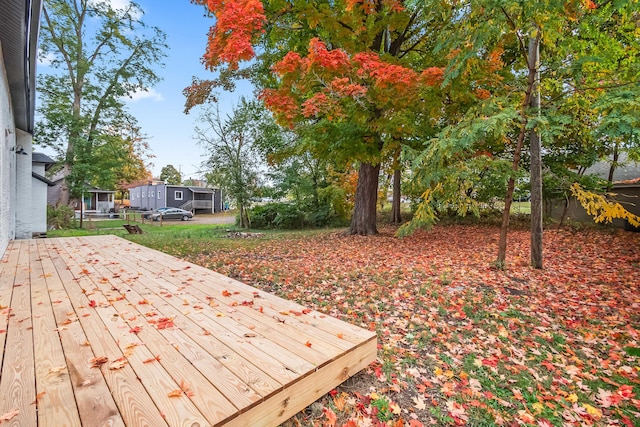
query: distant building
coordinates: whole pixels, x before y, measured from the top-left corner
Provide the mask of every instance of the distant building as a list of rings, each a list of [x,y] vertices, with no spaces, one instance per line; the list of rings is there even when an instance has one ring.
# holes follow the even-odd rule
[[[223,211],[221,190],[204,187],[172,185],[163,183],[159,184],[150,183],[146,185],[142,185],[129,189],[130,208],[136,208],[144,210],[151,210],[163,207],[169,207],[180,208],[198,213],[214,213]]]
[[[111,190],[106,190],[93,186],[86,182],[81,197],[83,205],[80,205],[80,199],[74,200],[74,208],[78,213],[81,209],[85,214],[104,214],[114,212],[115,208],[115,191]],[[52,178],[53,185],[48,188],[47,201],[48,205],[56,206],[59,202],[61,192],[61,188],[64,182],[65,177],[60,173]]]
[[[640,216],[640,163],[628,160],[626,154],[621,154],[619,161],[622,164],[614,170],[611,193],[615,194],[614,199],[619,203],[627,210],[634,215]],[[589,216],[583,207],[573,197],[565,201],[553,201],[551,209],[551,217],[559,219],[564,214],[566,219],[581,222],[593,222],[593,218]],[[608,179],[610,166],[610,162],[605,161],[601,161],[596,163],[585,171],[585,175],[594,175],[604,180]],[[639,231],[630,226],[627,221],[620,219],[614,219],[612,225],[629,230]]]
[[[47,202],[48,188],[52,187],[54,183],[45,177],[45,172],[56,162],[43,153],[33,152],[32,155],[32,210],[32,234],[41,236],[46,234],[47,229]]]

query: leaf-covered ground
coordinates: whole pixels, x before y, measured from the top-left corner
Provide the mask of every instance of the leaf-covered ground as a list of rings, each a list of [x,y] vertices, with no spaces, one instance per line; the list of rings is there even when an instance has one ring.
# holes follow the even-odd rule
[[[507,269],[493,268],[499,231],[493,226],[442,226],[399,240],[390,227],[375,237],[350,236],[337,232],[294,234],[278,239],[253,239],[251,244],[214,246],[203,241],[186,252],[178,246],[162,249],[284,297],[377,332],[379,345],[377,362],[287,422],[286,425],[323,426],[522,425],[545,426],[640,426],[640,233],[614,231],[554,229],[544,232],[545,269],[540,271],[529,268],[529,232],[510,231]]]

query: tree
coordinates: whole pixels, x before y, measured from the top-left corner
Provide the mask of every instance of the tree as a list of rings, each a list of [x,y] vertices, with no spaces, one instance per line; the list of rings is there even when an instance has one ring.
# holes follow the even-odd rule
[[[356,164],[358,169],[358,182],[350,231],[354,234],[375,234],[378,184],[381,163],[394,154],[396,147],[394,141],[400,141],[414,130],[412,117],[415,110],[420,108],[425,90],[438,84],[443,70],[428,65],[431,36],[438,31],[438,20],[428,14],[427,8],[412,6],[408,3],[395,0],[353,1],[342,3],[329,2],[233,0],[228,2],[193,1],[208,6],[217,19],[211,30],[207,51],[203,59],[208,68],[222,71],[217,83],[197,81],[187,90],[187,106],[209,99],[212,87],[226,83],[229,77],[247,76],[239,71],[239,62],[253,58],[255,43],[260,45],[261,53],[257,58],[252,76],[257,85],[263,89],[260,98],[277,116],[281,124],[311,128],[317,137],[307,139],[305,148],[319,156],[329,156]],[[243,20],[237,20],[237,10],[243,10]]]
[[[110,153],[129,144],[128,155],[139,155],[143,139],[136,136],[130,139],[122,138],[118,129],[136,129],[135,120],[126,111],[123,99],[139,91],[146,90],[160,79],[152,67],[159,65],[166,47],[164,34],[156,27],[147,27],[140,19],[142,11],[136,3],[130,2],[122,9],[113,9],[108,1],[74,0],[44,0],[40,45],[42,56],[50,59],[54,73],[40,76],[39,85],[42,105],[40,109],[41,119],[36,137],[37,142],[54,147],[63,158],[63,172],[67,178],[61,190],[61,203],[68,204],[70,192],[77,193],[86,181],[93,181],[105,172],[100,161],[105,151]],[[127,156],[120,165],[127,168]],[[140,165],[140,158],[131,161]]]
[[[222,189],[225,194],[235,200],[239,215],[239,227],[244,228],[250,228],[250,222],[247,210],[251,204],[251,199],[258,187],[259,181],[259,168],[260,160],[258,148],[259,141],[263,137],[259,123],[265,118],[261,115],[265,113],[255,102],[249,102],[242,98],[239,105],[233,108],[232,112],[224,118],[216,106],[215,110],[210,107],[201,112],[199,121],[202,125],[195,128],[195,139],[207,149],[208,157],[203,166],[211,171],[207,174],[208,181]]]
[[[160,179],[168,184],[175,185],[180,185],[182,182],[182,178],[181,174],[173,165],[169,164],[161,169]]]
[[[565,170],[575,165],[575,160],[584,161],[597,158],[593,153],[599,149],[594,137],[587,135],[596,129],[599,119],[593,108],[599,98],[621,86],[638,88],[638,37],[634,36],[637,11],[629,2],[604,2],[601,6],[589,1],[561,1],[550,0],[532,3],[513,1],[479,1],[459,2],[444,6],[443,13],[448,13],[450,25],[441,32],[443,39],[439,47],[448,60],[443,86],[460,110],[417,157],[427,189],[415,219],[431,221],[438,206],[455,207],[459,213],[478,212],[478,194],[491,182],[501,183],[505,196],[497,261],[500,266],[505,263],[510,209],[516,181],[521,174],[521,167],[531,165],[530,172],[535,170],[535,153],[526,157],[527,135],[531,143],[542,139],[554,149],[541,151],[552,152],[556,168],[563,156],[568,162],[560,166]],[[537,224],[532,232],[532,265],[541,268],[541,231]],[[541,103],[533,103],[538,71],[540,76]],[[476,94],[476,101],[459,104],[465,92]],[[540,50],[540,64],[528,53]],[[583,151],[580,159],[577,153],[567,156],[578,147]],[[541,210],[537,209],[538,217],[531,220],[540,225]],[[507,160],[511,170],[503,170]],[[566,135],[578,136],[578,142]],[[556,174],[566,178],[571,174]]]

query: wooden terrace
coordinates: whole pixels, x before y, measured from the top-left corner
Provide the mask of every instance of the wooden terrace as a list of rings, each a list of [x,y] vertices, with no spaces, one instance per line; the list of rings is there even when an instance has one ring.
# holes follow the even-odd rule
[[[86,237],[11,241],[0,266],[0,417],[11,418],[0,425],[31,426],[274,426],[286,420],[376,359],[376,334],[256,289],[215,272],[114,236]]]

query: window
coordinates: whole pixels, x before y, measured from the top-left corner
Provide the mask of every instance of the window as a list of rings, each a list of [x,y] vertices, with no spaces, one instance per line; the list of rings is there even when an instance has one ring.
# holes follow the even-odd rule
[[[161,197],[161,192],[159,191],[158,190],[157,195],[157,196],[160,201]]]
[[[142,198],[145,198],[146,196],[146,194],[143,190],[142,194]]]
[[[174,196],[175,196],[175,200],[183,200],[183,192],[181,191],[175,191]]]
[[[151,191],[149,196],[150,198],[155,197],[155,192],[153,191]]]

